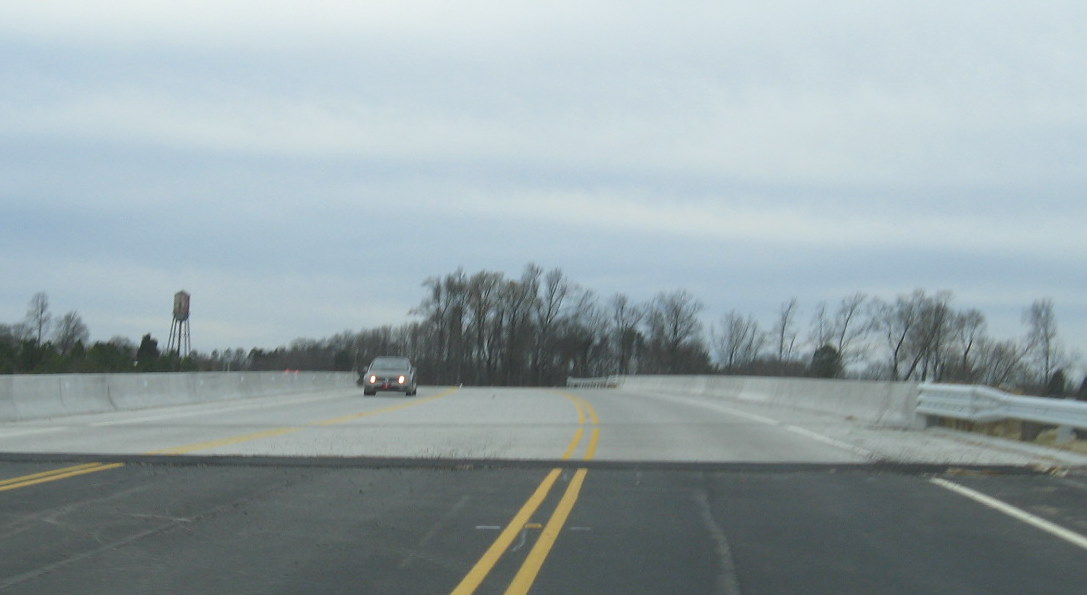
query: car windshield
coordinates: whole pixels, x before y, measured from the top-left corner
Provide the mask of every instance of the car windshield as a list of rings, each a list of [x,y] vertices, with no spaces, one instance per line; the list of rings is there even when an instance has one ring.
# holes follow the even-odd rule
[[[409,360],[402,358],[377,358],[370,364],[370,369],[391,370],[406,370],[410,369],[410,365]]]

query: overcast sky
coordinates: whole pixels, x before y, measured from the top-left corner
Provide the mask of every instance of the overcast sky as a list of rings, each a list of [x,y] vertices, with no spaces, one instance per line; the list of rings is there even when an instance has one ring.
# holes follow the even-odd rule
[[[294,339],[406,322],[428,276],[493,269],[515,277],[532,261],[606,297],[620,291],[642,301],[661,291],[685,288],[705,303],[707,325],[734,308],[770,323],[781,302],[797,297],[805,329],[817,303],[860,291],[887,299],[917,289],[953,291],[955,307],[981,309],[999,339],[1022,335],[1021,314],[1036,297],[1053,299],[1064,345],[1083,351],[1087,341],[1087,199],[1087,47],[1085,3],[968,1],[570,2],[19,1],[0,3],[0,323],[20,322],[34,292],[47,292],[55,315],[78,309],[95,340],[150,333],[166,343],[174,291],[192,293],[192,345],[197,350],[284,345]]]

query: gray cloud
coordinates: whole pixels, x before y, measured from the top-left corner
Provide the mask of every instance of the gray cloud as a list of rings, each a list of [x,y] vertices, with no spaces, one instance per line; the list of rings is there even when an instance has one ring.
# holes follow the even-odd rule
[[[11,279],[0,293],[0,321],[20,319],[31,294],[45,289],[62,308],[81,309],[95,335],[166,333],[170,295],[182,286],[194,294],[194,345],[199,348],[262,345],[404,320],[425,277],[464,267],[517,273],[528,261],[558,267],[604,296],[617,290],[644,297],[685,286],[709,304],[712,317],[733,307],[760,315],[795,294],[806,305],[860,290],[888,296],[918,287],[955,290],[961,305],[983,307],[1002,331],[1018,332],[1018,312],[1035,297],[1053,296],[1069,343],[1084,344],[1084,283],[1076,273],[1087,245],[1077,226],[1087,215],[1081,196],[1087,148],[1087,80],[1082,73],[1082,4],[775,2],[751,5],[696,1],[666,8],[658,3],[320,3],[319,8],[249,2],[173,4],[56,2],[0,8],[0,49],[19,61],[0,70],[0,260]]]

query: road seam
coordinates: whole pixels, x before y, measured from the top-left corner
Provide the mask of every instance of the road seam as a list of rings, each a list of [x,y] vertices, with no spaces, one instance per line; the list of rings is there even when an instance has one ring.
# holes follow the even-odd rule
[[[704,525],[712,539],[720,565],[720,570],[716,579],[715,592],[725,595],[738,595],[742,593],[738,580],[738,574],[731,546],[724,531],[719,524],[714,516],[708,492],[709,487],[707,483],[707,490],[697,492],[694,497],[699,507]],[[705,474],[702,474],[703,481],[706,481]]]

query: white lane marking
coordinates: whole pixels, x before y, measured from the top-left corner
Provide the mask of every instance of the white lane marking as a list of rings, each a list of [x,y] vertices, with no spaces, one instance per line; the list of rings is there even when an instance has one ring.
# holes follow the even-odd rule
[[[784,429],[788,431],[836,448],[842,449],[860,457],[870,459],[875,458],[874,452],[864,448],[797,426],[772,418],[736,409],[718,402],[711,402],[667,395],[652,395],[658,400],[668,400],[692,406],[713,410],[755,422]]]
[[[796,434],[836,448],[842,449],[864,458],[870,458],[874,456],[872,451],[807,429],[770,418],[737,410],[718,404],[715,408],[730,414],[768,425],[779,427]]]
[[[0,430],[0,439],[21,436],[61,431],[65,429],[64,427],[48,427],[46,428],[40,428],[16,430]]]
[[[791,432],[825,444],[854,453],[859,456],[867,458],[873,457],[872,451],[821,434],[804,428],[792,425],[783,425],[784,429]]]
[[[688,398],[672,395],[652,395],[657,400],[669,401],[695,407],[723,412],[733,416],[768,425],[782,425],[782,422],[775,419],[752,413],[736,409],[719,402]]]
[[[309,397],[300,399],[278,400],[274,403],[262,402],[249,402],[233,406],[207,407],[194,410],[174,411],[135,418],[101,422],[89,424],[93,427],[99,427],[136,424],[151,421],[157,421],[169,419],[202,415],[209,415],[274,406],[285,406],[335,398],[325,395],[318,397]]]
[[[710,409],[715,409],[733,416],[742,418],[767,425],[778,426],[782,425],[781,421],[771,418],[735,409],[719,403],[705,403],[684,400],[683,402],[689,405],[699,406]]]
[[[941,478],[932,478],[929,482],[964,496],[1007,515],[1015,519],[1040,529],[1083,549],[1087,549],[1087,537],[1058,525],[1011,505],[971,489]]]
[[[768,425],[782,425],[781,421],[756,414],[741,411],[722,406],[720,409],[734,416],[743,418]]]

